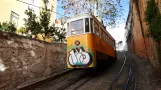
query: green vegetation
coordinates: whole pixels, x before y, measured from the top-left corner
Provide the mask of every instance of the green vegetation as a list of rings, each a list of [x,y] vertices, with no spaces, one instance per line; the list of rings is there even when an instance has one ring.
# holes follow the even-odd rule
[[[15,26],[11,23],[9,22],[2,22],[4,23],[0,23],[0,31],[11,32],[15,32],[16,30]]]
[[[42,8],[40,13],[40,17],[38,18],[35,13],[34,10],[33,10],[29,8],[29,9],[25,11],[25,13],[28,17],[28,18],[23,20],[25,20],[25,28],[27,31],[28,33],[30,30],[31,34],[32,35],[33,35],[37,36],[39,33],[39,37],[41,35],[42,38],[37,38],[39,39],[44,41],[48,38],[49,39],[50,37],[50,39],[52,38],[54,42],[61,42],[65,41],[65,29],[63,28],[59,28],[55,27],[55,26],[54,22],[51,26],[50,24],[50,20],[51,16],[50,11],[51,10],[47,9],[46,0],[44,2],[44,7],[46,8]],[[36,38],[38,37],[34,37]]]
[[[155,1],[156,0],[149,0],[147,5],[146,14],[146,18],[145,19],[149,26],[148,32],[152,38],[158,42],[161,40],[161,15],[159,9],[156,4]]]
[[[26,19],[24,19],[25,23],[25,28],[27,31],[28,33],[30,30],[31,34],[31,35],[35,35],[39,33],[41,29],[40,23],[37,21],[37,17],[35,13],[34,14],[34,10],[33,10],[29,8],[29,9],[25,11],[25,14],[29,17]]]
[[[129,40],[130,41],[132,36],[131,31],[132,30],[128,30],[128,32],[126,38],[127,39],[126,42]]]
[[[97,16],[102,19],[104,24],[110,26],[114,27],[115,26],[116,26],[117,21],[123,18],[121,18],[123,15],[123,9],[121,3],[123,1],[117,0],[58,0],[61,2],[62,6],[62,7],[65,11],[65,15],[70,16],[73,14],[75,15],[80,14],[84,14],[86,13],[91,14]]]
[[[145,19],[148,24],[149,28],[148,27],[148,32],[149,36],[150,36],[157,42],[155,48],[156,46],[156,52],[157,52],[156,54],[158,55],[155,55],[158,60],[160,64],[159,68],[160,67],[161,69],[161,49],[160,45],[161,35],[161,16],[160,11],[156,3],[155,4],[155,0],[149,0],[147,6],[146,13],[146,17]]]
[[[21,27],[15,31],[17,32],[15,33],[23,34],[27,34],[27,30],[23,27]]]
[[[47,0],[43,0],[44,4],[44,8],[42,8],[40,13],[40,17],[38,17],[32,9],[28,8],[28,10],[25,10],[25,14],[29,17],[24,19],[25,22],[24,27],[22,27],[16,30],[15,26],[11,23],[6,22],[0,23],[0,31],[10,32],[15,33],[21,34],[25,34],[25,36],[27,36],[31,37],[36,36],[33,38],[49,42],[61,42],[65,41],[66,31],[65,33],[65,28],[61,28],[55,27],[55,25],[53,22],[52,25],[50,21],[51,15],[51,10],[49,9],[47,9],[47,2],[48,4]]]

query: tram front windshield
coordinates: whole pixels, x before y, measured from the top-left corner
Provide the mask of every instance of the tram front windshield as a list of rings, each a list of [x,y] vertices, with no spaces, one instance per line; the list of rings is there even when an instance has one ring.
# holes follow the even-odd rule
[[[71,31],[71,35],[81,34],[84,33],[83,24],[83,19],[79,19],[81,20],[72,21],[69,26],[69,28]]]

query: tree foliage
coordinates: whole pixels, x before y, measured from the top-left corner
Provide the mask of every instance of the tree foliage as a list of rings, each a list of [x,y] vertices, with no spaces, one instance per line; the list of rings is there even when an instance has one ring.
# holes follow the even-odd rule
[[[21,34],[27,34],[28,33],[26,29],[24,27],[20,27],[20,28],[16,30],[16,33]]]
[[[132,37],[132,35],[131,30],[128,30],[126,38],[127,39],[126,42],[129,40],[130,41]]]
[[[15,25],[9,22],[2,22],[4,23],[0,23],[0,31],[11,32],[15,33],[14,32],[16,31],[16,27],[14,26]]]
[[[55,26],[54,22],[53,24],[49,24],[52,22],[50,22],[51,14],[49,9],[47,9],[46,0],[42,0],[45,2],[44,5],[45,8],[42,8],[40,13],[40,17],[37,17],[34,11],[35,10],[33,10],[29,8],[29,9],[25,11],[25,13],[28,17],[28,18],[23,20],[25,20],[25,26],[26,30],[30,31],[32,35],[36,35],[41,34],[43,38],[44,41],[47,38],[54,38],[52,39],[56,42],[61,41],[61,42],[65,40],[65,29],[61,28],[59,28],[55,27]]]
[[[146,12],[146,16],[145,20],[146,20],[149,26],[148,33],[149,31],[150,37],[151,35],[153,39],[157,41],[160,41],[161,39],[161,15],[158,7],[155,2],[155,0],[149,0],[147,6]]]
[[[120,0],[60,0],[62,3],[64,11],[65,9],[65,14],[70,14],[74,13],[75,15],[79,14],[83,14],[86,13],[96,15],[101,18],[102,18],[105,24],[108,25],[113,26],[111,25],[116,25],[116,19],[117,21],[118,17],[121,17],[122,7],[120,3]]]
[[[34,10],[33,10],[29,8],[27,8],[29,9],[25,11],[25,14],[29,17],[26,19],[24,19],[25,23],[25,29],[29,32],[30,31],[32,35],[36,35],[36,34],[40,33],[40,32],[42,28],[38,20],[38,18],[35,13]]]

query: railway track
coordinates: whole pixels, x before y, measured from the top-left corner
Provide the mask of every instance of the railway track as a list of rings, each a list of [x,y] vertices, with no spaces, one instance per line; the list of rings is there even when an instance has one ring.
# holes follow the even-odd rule
[[[66,71],[58,74],[54,76],[53,76],[47,80],[44,80],[34,84],[30,85],[26,87],[22,87],[17,90],[37,90],[37,86],[39,86],[43,85],[44,82],[48,82],[46,83],[53,82],[49,85],[46,84],[46,86],[52,86],[51,89],[44,87],[42,88],[41,86],[39,90],[53,90],[54,87],[54,90],[75,90],[79,89],[83,86],[93,78],[98,75],[97,74],[98,72],[85,71],[83,74],[79,75],[79,73],[75,73],[73,77],[69,78],[68,77],[70,73],[77,71],[76,69],[73,69]],[[122,85],[123,88],[121,89],[126,90],[136,90],[136,82],[135,75],[136,77],[135,69],[133,64],[130,65],[133,65],[129,67],[129,70],[126,81],[125,81],[124,85]],[[130,61],[128,60],[127,59],[125,53],[124,56],[124,60],[122,65],[118,73],[115,78],[109,86],[108,90],[113,90],[115,87],[121,75],[124,70],[125,65],[127,61]],[[61,77],[66,77],[64,81],[64,79],[58,81],[58,82],[54,79],[59,79]],[[133,60],[131,60],[131,63],[133,63]],[[74,76],[77,76],[76,79]]]
[[[120,77],[126,63],[127,59],[125,54],[123,54],[124,56],[124,62],[119,72],[111,84],[108,90],[112,90],[115,86],[119,78]]]
[[[127,81],[125,82],[125,86],[121,86],[124,87],[121,89],[126,90],[130,90],[128,89],[132,90],[130,89],[135,90],[136,90],[136,88],[135,75],[133,71],[134,71],[133,68],[135,66],[130,66],[130,68],[128,74]],[[80,85],[74,84],[80,81],[81,79],[75,82],[72,82],[74,83],[67,85],[69,86],[64,87],[61,89],[58,90],[77,90],[78,89],[90,80],[95,76],[91,76],[87,78],[82,82],[78,84]],[[116,84],[117,84],[117,82],[119,79],[124,69],[125,65],[127,61],[126,55],[124,54],[123,53],[124,57],[124,61],[123,64],[120,69],[119,72],[115,78],[110,85],[109,89],[107,90],[113,90],[114,89]],[[132,82],[134,82],[133,86],[132,87]],[[74,86],[71,88],[69,87]],[[131,62],[132,64],[132,61]]]
[[[131,61],[131,65],[129,71],[127,80],[125,86],[124,90],[136,90],[136,73],[137,75],[136,69],[136,65],[134,60],[132,58]]]
[[[127,74],[128,74],[123,88],[121,89],[124,90],[136,90],[136,74],[137,74],[136,70],[136,66],[134,65],[136,65],[133,59],[130,59],[129,64],[129,69]],[[118,74],[113,81],[110,86],[108,90],[113,90],[115,87],[119,79],[121,79],[120,76],[121,78],[121,73],[122,73],[126,63],[127,59],[125,53],[124,55],[124,59],[125,57],[124,62]]]
[[[69,69],[71,70],[67,70],[59,73],[55,75],[51,76],[50,77],[39,80],[39,81],[28,84],[24,84],[23,86],[23,84],[15,88],[14,90],[34,90],[32,89],[43,84],[44,83],[49,82],[56,79],[68,74],[72,72],[76,71],[76,69]]]
[[[60,88],[58,89],[60,90],[76,90],[82,86],[94,77],[92,76],[88,76],[90,77],[84,77],[74,82],[67,85],[68,86],[64,86]]]

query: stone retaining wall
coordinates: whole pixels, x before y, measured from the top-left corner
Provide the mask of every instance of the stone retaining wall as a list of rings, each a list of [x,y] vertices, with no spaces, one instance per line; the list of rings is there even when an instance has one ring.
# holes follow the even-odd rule
[[[18,86],[19,86],[24,83],[28,82],[28,84],[32,82],[38,81],[39,79],[47,77],[52,75],[63,70],[67,69],[66,62],[66,45],[64,44],[50,44],[46,42],[36,40],[27,38],[22,36],[19,36],[15,34],[9,33],[0,32],[0,90],[4,90],[4,89],[8,90],[12,90]]]

